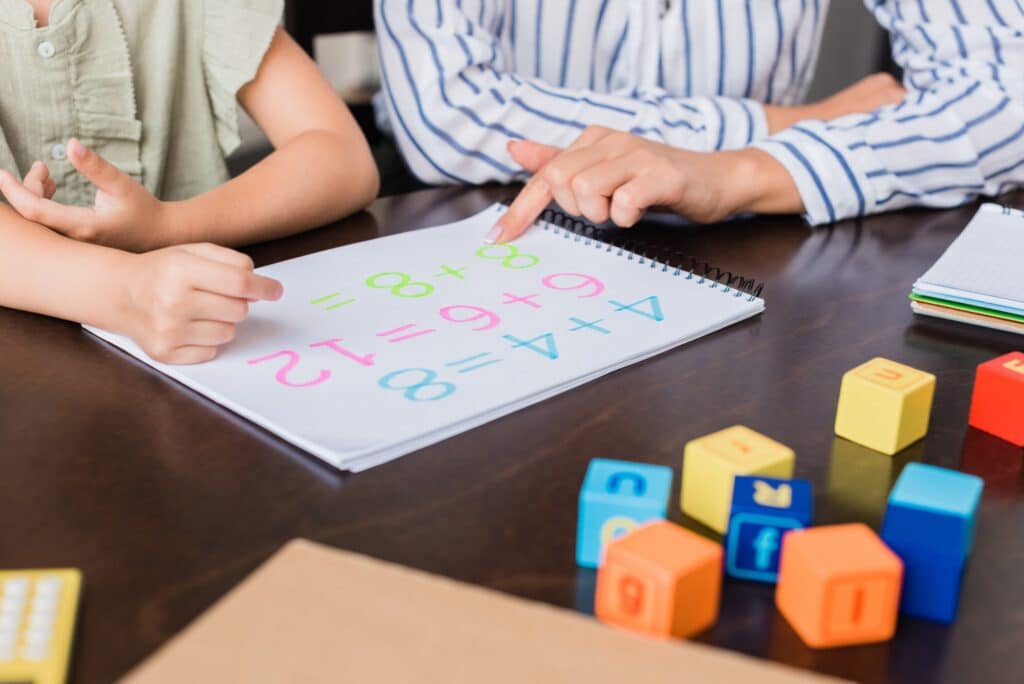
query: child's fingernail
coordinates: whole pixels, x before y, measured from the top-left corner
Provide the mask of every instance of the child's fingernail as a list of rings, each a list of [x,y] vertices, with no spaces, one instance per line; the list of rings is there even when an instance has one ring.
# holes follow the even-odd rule
[[[487,234],[484,239],[484,244],[494,244],[502,234],[502,226],[499,224],[495,224]]]

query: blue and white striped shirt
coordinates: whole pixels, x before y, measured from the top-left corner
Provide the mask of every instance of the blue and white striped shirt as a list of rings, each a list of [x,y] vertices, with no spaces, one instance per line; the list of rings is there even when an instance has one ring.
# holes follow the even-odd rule
[[[530,139],[565,147],[589,124],[625,130],[679,147],[702,151],[758,146],[778,159],[793,176],[803,198],[808,220],[815,224],[911,205],[955,206],[980,194],[993,195],[1024,181],[1024,0],[864,0],[890,36],[895,59],[905,71],[906,101],[866,115],[851,115],[831,122],[808,121],[770,137],[761,103],[788,105],[801,103],[816,60],[828,0],[375,0],[387,119],[412,170],[426,182],[475,184],[523,177],[504,147],[509,139]]]

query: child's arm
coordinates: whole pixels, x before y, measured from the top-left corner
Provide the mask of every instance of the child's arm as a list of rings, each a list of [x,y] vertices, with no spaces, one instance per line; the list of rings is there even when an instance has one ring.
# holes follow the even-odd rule
[[[0,178],[0,190],[23,216],[73,238],[134,251],[146,251],[174,244],[205,241],[229,245],[248,244],[281,237],[331,222],[367,206],[378,193],[379,178],[369,147],[355,120],[312,61],[282,29],[278,30],[255,78],[239,92],[239,100],[268,136],[277,150],[243,175],[203,195],[180,202],[160,202],[141,185],[74,139],[69,144],[69,158],[74,167],[96,185],[98,192],[94,208],[67,207],[48,199],[44,185]]]
[[[268,136],[276,151],[240,177],[200,197],[171,205],[174,235],[166,242],[208,240],[224,244],[246,244],[279,237],[332,222],[371,204],[379,189],[379,176],[367,142],[345,103],[341,101],[313,62],[283,30],[279,29],[254,81],[240,90],[239,101]]]
[[[68,239],[24,218],[0,203],[0,305],[90,324],[131,337],[154,359],[170,363],[194,363],[213,359],[219,346],[233,339],[236,324],[246,317],[250,300],[280,298],[281,284],[252,273],[252,262],[244,255],[212,245],[189,245],[137,255]]]

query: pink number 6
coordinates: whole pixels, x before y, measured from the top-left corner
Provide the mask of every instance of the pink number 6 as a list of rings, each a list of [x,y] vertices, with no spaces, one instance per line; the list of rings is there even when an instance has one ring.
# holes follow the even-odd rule
[[[562,291],[570,291],[581,290],[585,288],[592,288],[591,293],[578,295],[581,298],[591,298],[600,295],[605,289],[604,283],[596,277],[578,273],[556,273],[548,276],[542,279],[542,284],[550,289]],[[557,279],[565,280],[570,279],[574,284],[559,285],[555,283]]]
[[[327,381],[331,376],[330,370],[321,370],[318,376],[311,381],[303,383],[296,383],[289,380],[288,375],[296,366],[300,362],[300,357],[297,352],[289,350],[285,350],[270,355],[250,360],[246,363],[253,365],[264,363],[280,357],[285,357],[289,360],[278,371],[275,376],[276,381],[285,386],[295,388],[305,388],[315,386]]]
[[[496,314],[486,309],[480,307],[468,305],[453,305],[441,309],[440,312],[441,317],[450,322],[457,323],[470,323],[478,321],[487,321],[484,325],[470,328],[475,331],[483,331],[492,329],[496,327],[500,324],[500,317]],[[456,317],[454,312],[458,310],[464,310],[471,313],[469,316]]]

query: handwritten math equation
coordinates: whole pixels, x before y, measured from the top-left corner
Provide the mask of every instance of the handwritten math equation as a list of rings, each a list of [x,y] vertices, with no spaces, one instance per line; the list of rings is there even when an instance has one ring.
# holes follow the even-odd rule
[[[595,276],[574,272],[558,272],[545,275],[538,280],[539,291],[527,293],[501,292],[492,309],[474,304],[445,304],[431,311],[430,320],[410,322],[397,321],[395,326],[373,333],[377,346],[373,349],[351,349],[343,338],[333,338],[311,343],[301,350],[283,349],[245,361],[249,366],[269,369],[278,385],[296,389],[312,388],[330,381],[334,374],[323,359],[328,355],[365,369],[375,368],[387,355],[388,345],[404,344],[433,335],[453,326],[470,333],[503,332],[498,340],[501,349],[483,348],[477,353],[443,363],[440,369],[415,367],[393,370],[378,377],[375,384],[383,390],[398,392],[410,402],[431,402],[446,399],[458,391],[457,376],[484,371],[505,361],[501,354],[530,353],[550,362],[559,360],[561,335],[587,334],[604,336],[613,334],[615,316],[632,315],[660,324],[665,318],[659,297],[655,294],[628,303],[607,296],[605,283]],[[544,293],[560,293],[582,299],[605,298],[609,317],[592,320],[573,315],[563,322],[563,329],[527,336],[498,330],[502,325],[504,312],[510,307],[544,308]],[[363,281],[367,289],[402,299],[425,299],[437,294],[437,287],[429,280],[418,280],[409,273],[394,271],[371,274]],[[518,271],[540,267],[542,260],[538,256],[521,252],[516,245],[489,245],[475,251],[476,258],[494,262],[502,268]],[[341,292],[332,292],[310,299],[307,305],[330,312],[341,310],[359,301]],[[468,267],[453,267],[442,263],[432,278],[466,281]]]

